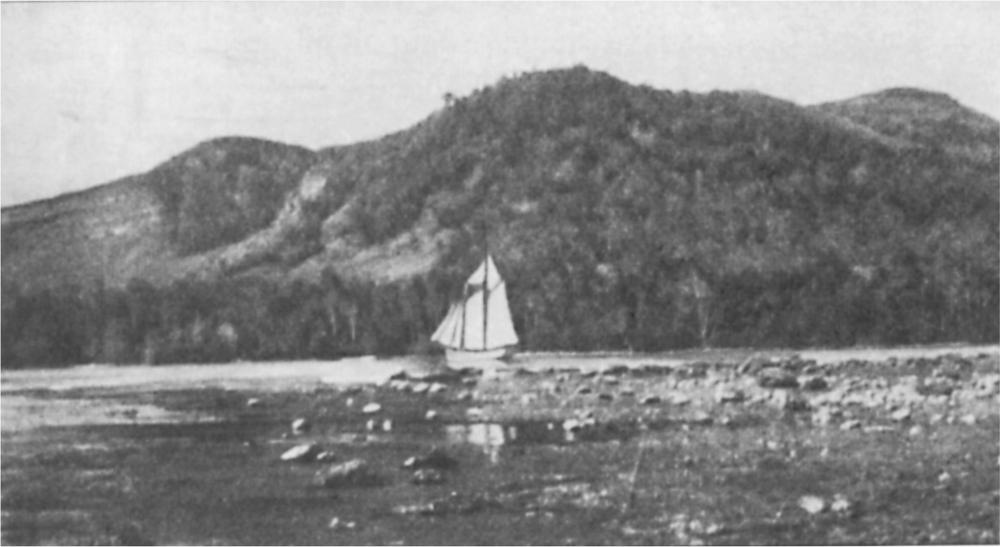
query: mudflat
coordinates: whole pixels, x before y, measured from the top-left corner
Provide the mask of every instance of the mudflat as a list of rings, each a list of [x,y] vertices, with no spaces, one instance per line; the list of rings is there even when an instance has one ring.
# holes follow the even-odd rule
[[[2,543],[11,544],[736,544],[998,543],[1000,528],[1000,354],[992,347],[941,351],[771,354],[719,353],[668,356],[534,356],[494,373],[451,373],[419,361],[357,361],[338,363],[285,364],[201,366],[191,370],[96,367],[57,371],[4,372],[2,432]]]

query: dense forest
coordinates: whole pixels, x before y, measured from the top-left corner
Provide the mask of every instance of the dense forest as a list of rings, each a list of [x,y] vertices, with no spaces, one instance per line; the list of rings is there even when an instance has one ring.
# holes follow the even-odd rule
[[[99,277],[39,286],[27,266],[8,276],[10,262],[60,267],[58,262],[8,255],[8,248],[32,249],[11,235],[5,218],[2,347],[4,367],[96,362],[209,362],[235,360],[313,358],[429,351],[427,339],[487,244],[505,278],[521,347],[534,350],[657,350],[702,346],[821,346],[997,341],[1000,334],[1000,124],[941,95],[902,89],[809,108],[753,93],[677,93],[628,84],[602,73],[576,68],[514,76],[463,98],[447,97],[447,106],[413,128],[369,143],[309,152],[296,148],[283,160],[280,149],[234,138],[198,146],[198,157],[218,158],[211,179],[190,174],[204,164],[182,155],[150,173],[153,202],[169,229],[150,230],[169,259],[151,275]],[[376,257],[367,270],[357,265],[361,256]],[[24,222],[17,235],[35,230]]]

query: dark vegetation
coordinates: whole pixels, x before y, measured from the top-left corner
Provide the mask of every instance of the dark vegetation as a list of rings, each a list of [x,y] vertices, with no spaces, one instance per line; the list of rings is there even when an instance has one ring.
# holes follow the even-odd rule
[[[1000,149],[1000,124],[945,97],[916,90],[892,90],[851,100],[806,108],[754,93],[677,93],[627,84],[604,74],[578,68],[520,75],[456,100],[413,128],[373,142],[312,152],[248,139],[214,140],[149,172],[161,233],[155,267],[129,281],[105,277],[78,279],[57,259],[32,259],[31,226],[4,221],[3,362],[6,367],[98,361],[216,361],[234,359],[328,357],[356,353],[397,353],[422,349],[461,280],[482,256],[483,233],[509,284],[512,312],[525,349],[629,349],[647,351],[696,346],[793,346],[997,341],[1000,330]],[[406,237],[430,243],[419,252],[433,256],[432,266],[400,276],[392,272],[401,259],[392,244]],[[378,272],[357,273],[350,261],[369,250],[383,258]],[[103,271],[126,271],[128,256],[142,256],[142,242],[117,254]],[[41,284],[62,270],[60,283]],[[298,183],[318,180],[313,192]]]

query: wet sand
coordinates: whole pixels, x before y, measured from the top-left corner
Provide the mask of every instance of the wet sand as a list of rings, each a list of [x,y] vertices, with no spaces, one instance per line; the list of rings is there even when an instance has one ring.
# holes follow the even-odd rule
[[[936,348],[920,353],[854,353],[843,358],[777,353],[753,359],[755,352],[652,356],[526,356],[515,369],[496,376],[423,377],[437,369],[427,361],[397,360],[336,363],[255,364],[191,367],[84,367],[59,371],[19,371],[3,375],[2,526],[3,544],[158,543],[167,544],[635,544],[997,543],[1000,524],[1000,398],[994,380],[1000,372],[1000,353],[994,348]],[[316,485],[316,472],[359,457],[379,480],[363,486],[328,488]],[[440,471],[440,484],[413,484],[415,471],[402,465],[437,446],[456,464]],[[333,454],[333,462],[289,463],[279,458],[290,447],[311,442]],[[762,387],[761,378],[775,372],[796,378],[799,388]],[[289,425],[305,417],[312,427],[296,434]],[[811,378],[823,378],[825,388],[805,388]],[[381,406],[373,413],[363,411],[370,402]]]

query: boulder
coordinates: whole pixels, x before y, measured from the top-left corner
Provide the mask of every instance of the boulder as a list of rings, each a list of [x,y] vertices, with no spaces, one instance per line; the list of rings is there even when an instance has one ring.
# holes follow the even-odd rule
[[[757,382],[760,387],[767,388],[794,388],[798,387],[798,380],[794,375],[779,369],[770,368],[772,369],[765,369],[761,374],[757,376]]]
[[[307,432],[311,427],[311,423],[307,419],[303,418],[296,418],[291,424],[291,428],[293,433],[297,434],[301,434]]]
[[[846,497],[841,494],[836,494],[830,508],[833,512],[841,514],[850,512],[852,508],[852,504],[850,502]]]
[[[641,404],[646,405],[656,405],[661,403],[661,397],[653,395],[642,397]]]
[[[739,390],[728,388],[721,388],[716,391],[716,401],[721,404],[730,403],[738,403],[745,400],[745,394]]]
[[[432,394],[436,394],[441,393],[447,390],[447,385],[440,383],[432,383],[428,389],[428,393]]]
[[[314,483],[319,486],[331,488],[375,486],[380,483],[376,474],[372,472],[366,461],[361,459],[355,459],[339,464],[333,465],[316,473],[314,477]]]
[[[437,411],[433,410],[428,410],[425,415],[425,419],[429,421],[433,421],[437,419],[438,419],[439,415]]]
[[[896,410],[890,414],[890,418],[894,421],[900,422],[910,420],[912,413],[911,409],[908,407],[903,407],[897,410]]]
[[[625,364],[619,363],[617,364],[611,364],[604,367],[600,370],[600,374],[604,376],[618,376],[623,375],[629,372],[629,367]]]
[[[450,456],[440,448],[434,447],[427,454],[416,456],[412,456],[403,463],[403,468],[416,469],[452,469],[457,467],[459,462],[454,458]]]
[[[860,429],[862,425],[860,420],[854,419],[844,421],[840,426],[840,429],[844,431],[855,429]]]
[[[315,456],[315,461],[325,463],[329,463],[337,460],[336,455],[331,451],[322,451]]]
[[[810,376],[804,378],[798,382],[803,390],[812,391],[820,391],[828,389],[829,385],[826,379],[821,376]]]
[[[802,496],[798,501],[798,506],[808,513],[812,515],[818,514],[826,510],[827,506],[826,502],[824,499],[817,496],[808,495],[806,496]]]
[[[382,408],[380,404],[373,402],[368,404],[366,404],[362,409],[363,414],[372,414],[380,412]]]
[[[313,461],[321,451],[318,445],[314,443],[301,444],[287,450],[281,454],[280,459],[284,461],[302,463]]]
[[[249,408],[257,408],[263,405],[260,399],[256,398],[251,398],[247,400],[246,405]]]

